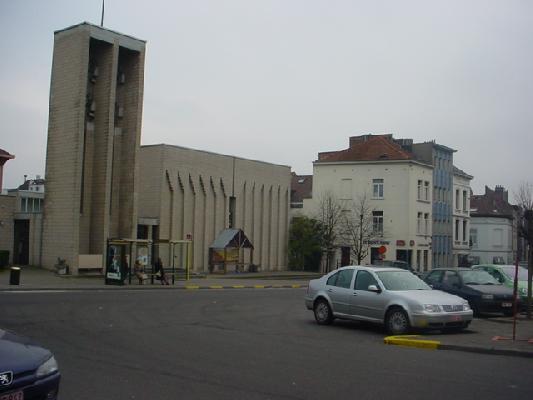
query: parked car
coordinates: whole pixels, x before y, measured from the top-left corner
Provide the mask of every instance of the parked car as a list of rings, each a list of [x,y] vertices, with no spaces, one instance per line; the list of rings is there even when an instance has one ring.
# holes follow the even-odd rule
[[[515,265],[513,265],[482,264],[473,266],[472,269],[478,270],[477,269],[486,271],[500,283],[514,290]],[[527,281],[528,271],[525,267],[518,266],[517,284],[518,294],[520,297],[522,305],[525,304],[527,297]]]
[[[404,334],[415,328],[458,330],[466,328],[472,320],[473,315],[467,301],[453,295],[434,290],[412,273],[403,269],[369,266],[347,266],[334,271],[318,279],[310,280],[305,298],[306,308],[313,310],[317,324],[331,324],[335,318],[367,321],[382,324],[390,334]]]
[[[7,331],[0,329],[0,399],[13,400],[21,400],[42,399],[53,400],[58,398],[60,375],[57,363],[51,352],[37,345],[28,339]]]
[[[502,313],[507,316],[513,315],[513,291],[500,283],[495,279],[486,271],[466,268],[438,268],[431,271],[425,279],[425,282],[435,289],[438,289],[461,297],[469,302],[470,306],[476,315],[484,313]]]

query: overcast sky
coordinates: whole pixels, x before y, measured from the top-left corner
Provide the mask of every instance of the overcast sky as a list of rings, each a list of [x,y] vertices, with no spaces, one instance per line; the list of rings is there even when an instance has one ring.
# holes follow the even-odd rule
[[[147,40],[142,144],[166,143],[291,166],[297,174],[310,174],[318,152],[345,149],[350,135],[391,133],[397,138],[412,138],[417,142],[432,140],[457,150],[453,163],[475,177],[471,184],[476,194],[482,193],[485,186],[504,185],[512,194],[523,181],[533,182],[533,0],[362,1],[310,0],[178,0],[174,1],[106,0],[104,27]],[[54,31],[85,21],[100,24],[101,0],[0,0],[0,147],[17,157],[5,164],[4,187],[15,187],[23,182],[23,175],[44,175],[48,116],[48,102]]]

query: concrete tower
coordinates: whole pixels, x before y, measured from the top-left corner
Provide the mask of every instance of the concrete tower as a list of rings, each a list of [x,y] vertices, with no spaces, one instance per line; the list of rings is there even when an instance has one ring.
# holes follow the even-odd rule
[[[87,23],[77,25],[55,32],[53,62],[51,80],[46,168],[46,192],[44,212],[42,265],[49,268],[55,264],[58,257],[65,259],[75,274],[81,259],[103,263],[107,238],[136,238],[137,216],[137,160],[140,142],[143,94],[145,42]]]

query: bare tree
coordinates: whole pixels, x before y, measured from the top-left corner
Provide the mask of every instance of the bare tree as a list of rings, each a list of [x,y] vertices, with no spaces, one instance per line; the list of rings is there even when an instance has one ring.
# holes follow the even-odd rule
[[[370,241],[375,237],[375,233],[373,229],[373,208],[370,207],[368,198],[366,193],[351,202],[350,210],[344,212],[343,219],[342,233],[344,241],[350,244],[351,252],[352,256],[357,260],[357,264],[360,265],[362,261],[368,254],[370,250]]]
[[[319,222],[322,234],[322,247],[326,256],[324,272],[326,273],[332,270],[331,269],[332,257],[337,246],[339,226],[342,220],[342,207],[340,202],[334,194],[330,190],[322,193],[319,199],[317,213],[315,219]]]
[[[520,209],[521,218],[518,222],[518,231],[520,236],[524,238],[527,244],[528,248],[528,290],[526,306],[527,318],[531,319],[532,286],[533,270],[533,184],[524,181],[519,188],[518,192],[514,195]]]

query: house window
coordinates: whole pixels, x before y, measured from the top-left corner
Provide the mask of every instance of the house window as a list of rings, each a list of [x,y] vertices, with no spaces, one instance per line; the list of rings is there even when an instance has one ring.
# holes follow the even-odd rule
[[[382,179],[373,179],[373,198],[380,199],[384,198],[384,180]]]
[[[463,191],[463,199],[462,197],[463,203],[463,208],[462,208],[464,212],[468,211],[467,208],[467,191]]]
[[[477,229],[475,228],[471,228],[470,231],[470,241],[471,247],[476,248],[477,248],[478,241],[477,240]]]
[[[423,191],[422,184],[422,180],[418,180],[417,191],[417,198],[418,200],[422,200],[422,189]]]
[[[428,269],[428,250],[424,250],[423,253],[423,265],[424,271],[427,271]]]
[[[455,209],[458,210],[461,208],[459,206],[460,204],[459,198],[460,194],[460,190],[458,189],[456,189],[455,202]]]
[[[422,218],[423,214],[422,212],[418,212],[417,215],[417,234],[422,234]]]
[[[427,201],[429,201],[429,181],[425,181],[424,184],[424,199]]]
[[[467,240],[466,235],[467,237],[467,221],[465,220],[463,220],[463,234],[462,238],[463,242],[466,242]]]
[[[429,233],[429,213],[425,213],[424,215],[425,229],[425,234],[428,235]]]
[[[417,250],[416,253],[417,254],[416,261],[417,270],[420,271],[421,269],[421,262],[422,264],[421,255],[422,251],[421,250]]]
[[[373,211],[373,231],[374,235],[381,236],[383,235],[383,211]]]
[[[236,210],[236,197],[230,195],[229,200],[229,228],[234,228],[236,220],[236,214],[235,216]]]
[[[458,241],[459,239],[459,230],[460,222],[459,220],[455,220],[455,240]]]

